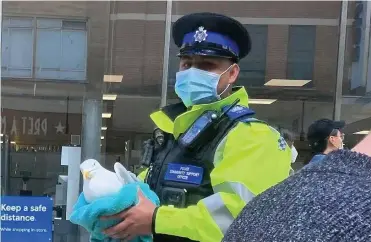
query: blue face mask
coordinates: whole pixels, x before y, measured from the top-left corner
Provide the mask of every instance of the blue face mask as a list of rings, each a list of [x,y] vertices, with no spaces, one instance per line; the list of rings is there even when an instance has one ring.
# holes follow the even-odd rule
[[[178,96],[182,101],[186,107],[199,104],[205,104],[214,102],[220,100],[221,98],[220,96],[227,90],[230,85],[228,85],[222,93],[218,94],[217,90],[217,86],[221,76],[230,69],[234,65],[231,65],[228,69],[221,74],[218,74],[201,70],[193,67],[184,71],[180,71],[176,73],[176,78],[175,91]]]

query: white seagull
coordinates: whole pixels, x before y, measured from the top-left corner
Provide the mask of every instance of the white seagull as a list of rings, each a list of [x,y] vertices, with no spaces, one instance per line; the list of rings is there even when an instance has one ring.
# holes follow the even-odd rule
[[[106,169],[96,160],[92,159],[89,159],[80,164],[80,169],[83,176],[83,191],[86,201],[89,203],[97,199],[105,196],[109,196],[119,192],[122,187],[126,184],[132,183],[138,181],[138,180],[134,174],[126,170],[124,166],[116,161],[114,168],[115,172],[112,172]]]

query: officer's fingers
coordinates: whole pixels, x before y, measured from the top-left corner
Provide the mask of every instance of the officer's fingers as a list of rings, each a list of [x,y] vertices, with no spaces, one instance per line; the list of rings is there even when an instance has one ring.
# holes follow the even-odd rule
[[[103,231],[106,234],[111,237],[119,238],[118,236],[128,236],[127,230],[130,225],[132,224],[131,220],[123,220],[122,222]],[[120,237],[121,238],[123,237]]]
[[[121,217],[120,213],[118,214],[106,216],[101,216],[100,219],[103,220],[118,219],[120,219],[120,215]]]
[[[120,241],[125,241],[123,242],[129,241],[131,240],[129,235],[124,232],[121,232],[112,236],[113,239],[120,239]]]
[[[124,241],[126,242],[127,241],[132,241],[133,240],[135,236],[134,235],[130,235],[126,237]]]

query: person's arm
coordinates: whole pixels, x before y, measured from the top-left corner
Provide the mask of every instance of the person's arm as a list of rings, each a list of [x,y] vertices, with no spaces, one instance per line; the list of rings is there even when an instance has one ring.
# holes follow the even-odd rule
[[[201,200],[196,205],[181,209],[168,206],[160,206],[154,216],[154,233],[163,234],[185,237],[197,241],[220,241],[223,237],[230,225],[246,204],[258,194],[288,177],[291,161],[291,152],[288,148],[284,150],[279,150],[279,134],[264,124],[254,124],[248,125],[240,122],[228,135],[221,143],[217,150],[214,161],[215,167],[211,174],[211,180],[215,194]]]
[[[357,152],[362,153],[371,157],[371,130],[368,135],[359,143],[351,150]]]

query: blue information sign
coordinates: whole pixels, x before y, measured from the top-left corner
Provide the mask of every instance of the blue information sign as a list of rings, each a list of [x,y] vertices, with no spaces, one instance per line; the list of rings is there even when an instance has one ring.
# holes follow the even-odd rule
[[[48,242],[52,241],[52,226],[53,202],[50,197],[36,197],[14,196],[2,196],[1,201],[0,214],[1,224],[0,228],[1,232],[1,241],[4,242],[28,241],[39,242]]]
[[[173,163],[169,163],[167,169],[164,180],[179,182],[197,184],[201,184],[203,177],[203,168],[201,167],[194,166],[182,164]]]

